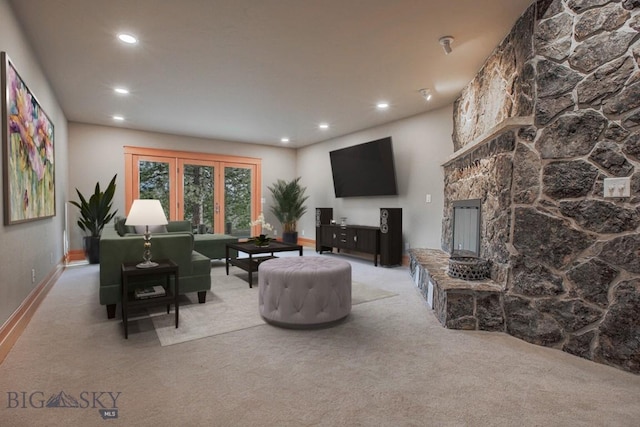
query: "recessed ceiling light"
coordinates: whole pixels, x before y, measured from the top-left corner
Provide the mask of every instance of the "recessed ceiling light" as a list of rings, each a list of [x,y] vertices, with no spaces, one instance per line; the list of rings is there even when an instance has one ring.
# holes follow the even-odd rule
[[[387,109],[389,106],[390,105],[386,102],[380,102],[375,106],[379,109]]]
[[[120,115],[115,115],[111,117],[114,119],[112,120],[119,121],[124,121],[124,117]]]
[[[319,129],[325,130],[329,128],[329,124],[327,123],[321,123],[318,125]]]
[[[122,87],[118,87],[113,90],[116,92],[116,93],[125,95],[130,93],[128,89]]]
[[[130,34],[124,33],[120,33],[122,34],[118,34],[118,39],[125,43],[130,44],[136,44],[138,41],[138,39],[134,36]]]
[[[283,143],[287,143],[290,142],[290,139],[286,137],[282,137],[284,138],[281,138],[281,142]]]

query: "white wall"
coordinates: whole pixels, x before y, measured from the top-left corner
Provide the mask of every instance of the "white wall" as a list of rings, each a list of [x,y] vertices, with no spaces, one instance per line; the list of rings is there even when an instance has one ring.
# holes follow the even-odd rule
[[[453,152],[452,138],[452,105],[444,108],[355,133],[299,149],[297,155],[297,173],[302,177],[301,184],[307,187],[308,201],[308,212],[297,225],[300,235],[304,230],[304,237],[315,239],[315,207],[332,207],[334,219],[347,216],[347,223],[362,225],[379,225],[379,207],[403,207],[403,241],[412,247],[441,248],[441,230],[443,213],[444,175],[441,166]],[[329,156],[330,151],[382,138],[388,136],[392,137],[399,196],[344,198],[335,198]],[[425,203],[427,193],[431,195],[431,203]]]
[[[64,205],[66,198],[68,162],[67,121],[48,83],[47,79],[15,18],[11,8],[6,0],[0,0],[0,50],[6,52],[12,61],[21,77],[35,96],[54,125],[56,217],[14,225],[6,226],[0,223],[0,263],[2,267],[0,278],[0,325],[4,323],[38,284],[62,262],[63,253]],[[36,281],[32,284],[31,269],[36,271]]]
[[[124,215],[124,146],[132,146],[251,157],[262,159],[262,197],[266,199],[264,210],[267,221],[275,225],[277,221],[268,214],[270,196],[267,187],[279,178],[289,180],[295,177],[296,154],[294,149],[188,137],[119,128],[76,123],[71,122],[69,126],[70,166],[68,189],[71,200],[77,200],[76,187],[84,195],[93,192],[96,182],[100,182],[101,187],[106,186],[116,172],[118,175],[114,200],[114,208],[118,209],[118,214]],[[70,205],[69,225],[71,249],[76,250],[82,249],[82,235],[77,225],[78,209]]]

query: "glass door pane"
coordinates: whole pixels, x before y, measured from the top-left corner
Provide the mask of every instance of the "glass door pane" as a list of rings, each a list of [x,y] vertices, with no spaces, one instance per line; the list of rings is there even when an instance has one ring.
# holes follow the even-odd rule
[[[252,167],[232,165],[234,166],[224,166],[224,233],[227,234],[240,237],[248,237],[251,235],[252,195]]]
[[[207,233],[214,233],[215,229],[215,217],[216,213],[214,208],[215,190],[215,170],[214,166],[190,164],[183,164],[182,170],[183,172],[183,218],[191,222],[194,233],[204,234]]]
[[[170,200],[170,164],[167,162],[163,162],[144,160],[140,160],[138,164],[139,174],[139,193],[137,198],[144,199],[159,199],[168,219],[171,217]]]

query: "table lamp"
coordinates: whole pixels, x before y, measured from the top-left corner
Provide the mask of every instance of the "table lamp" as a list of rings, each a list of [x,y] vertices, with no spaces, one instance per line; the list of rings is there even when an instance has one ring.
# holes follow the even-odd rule
[[[163,208],[159,200],[153,199],[135,199],[132,205],[126,220],[125,225],[140,226],[145,226],[144,243],[143,262],[136,265],[139,268],[148,268],[157,267],[158,263],[151,261],[151,235],[149,231],[149,226],[156,226],[168,224]]]

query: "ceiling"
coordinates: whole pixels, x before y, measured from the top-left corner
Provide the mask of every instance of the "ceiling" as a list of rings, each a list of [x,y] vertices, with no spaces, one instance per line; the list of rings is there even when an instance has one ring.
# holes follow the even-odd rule
[[[9,0],[41,63],[68,121],[113,126],[214,139],[281,146],[281,137],[290,137],[289,147],[300,147],[452,104],[532,0],[107,0]],[[118,32],[130,32],[139,38],[138,45],[126,45],[116,39]],[[453,35],[452,54],[446,55],[438,42],[441,36]],[[112,91],[118,85],[130,89],[130,95],[118,95]],[[434,97],[428,103],[418,92],[427,87]],[[385,111],[375,108],[380,100],[391,104]],[[327,122],[331,128],[319,131],[318,123]],[[126,119],[116,123],[111,117],[117,113]]]

